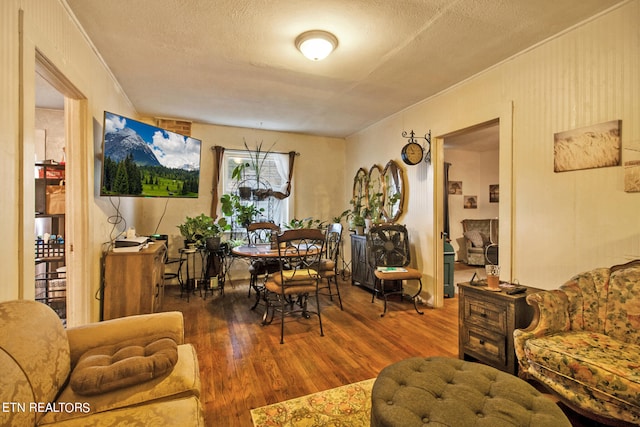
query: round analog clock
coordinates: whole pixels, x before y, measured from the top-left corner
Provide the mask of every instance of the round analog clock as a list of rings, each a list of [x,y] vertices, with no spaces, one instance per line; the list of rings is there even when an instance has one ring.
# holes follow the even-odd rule
[[[423,158],[423,149],[421,145],[414,142],[410,142],[403,147],[401,153],[401,157],[404,162],[409,165],[415,165],[421,162]]]

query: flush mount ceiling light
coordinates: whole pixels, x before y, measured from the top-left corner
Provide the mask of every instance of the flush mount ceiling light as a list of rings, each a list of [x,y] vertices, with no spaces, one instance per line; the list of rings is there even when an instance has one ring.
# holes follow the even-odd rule
[[[313,61],[319,61],[327,57],[338,45],[338,40],[334,35],[328,32],[320,30],[313,30],[302,33],[298,36],[295,41],[296,46],[304,56]]]

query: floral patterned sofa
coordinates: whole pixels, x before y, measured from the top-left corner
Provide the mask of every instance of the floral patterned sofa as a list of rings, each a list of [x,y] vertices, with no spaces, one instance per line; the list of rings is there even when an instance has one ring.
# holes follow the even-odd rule
[[[78,327],[65,329],[60,319],[50,307],[36,301],[17,300],[0,302],[0,399],[3,403],[0,419],[0,426],[37,426],[46,425],[71,427],[102,426],[205,426],[200,400],[200,382],[197,356],[192,345],[184,343],[184,329],[182,312],[170,312],[126,317]]]
[[[557,395],[563,403],[580,413],[605,424],[618,425],[640,425],[640,259],[626,264],[607,268],[600,268],[577,275],[556,290],[545,291],[527,296],[527,303],[535,308],[534,320],[528,328],[514,331],[516,353],[520,368],[520,376],[537,380]]]

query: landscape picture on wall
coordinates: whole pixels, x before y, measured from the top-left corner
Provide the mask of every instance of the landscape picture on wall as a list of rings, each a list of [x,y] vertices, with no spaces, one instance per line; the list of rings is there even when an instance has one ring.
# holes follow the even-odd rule
[[[554,171],[558,172],[615,166],[619,166],[621,161],[621,120],[614,120],[600,124],[554,134]]]
[[[462,195],[462,181],[449,181],[448,184],[448,194],[455,195]]]
[[[477,209],[478,205],[477,204],[477,196],[473,195],[474,196],[464,196],[464,209]]]
[[[199,188],[201,141],[196,139],[105,111],[104,121],[101,196],[175,197],[180,198],[198,198]]]
[[[640,160],[633,160],[625,162],[624,167],[624,192],[640,192]]]

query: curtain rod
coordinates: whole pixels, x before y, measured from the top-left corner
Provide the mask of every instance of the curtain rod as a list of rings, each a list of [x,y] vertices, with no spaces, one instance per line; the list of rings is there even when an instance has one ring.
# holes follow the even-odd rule
[[[288,154],[291,152],[268,151],[270,152],[268,153],[279,154]],[[239,151],[244,151],[249,152],[252,150],[245,150],[241,149],[229,148],[228,150]],[[300,156],[302,154],[294,150],[296,156]],[[214,148],[217,146],[212,146],[211,149],[212,151],[216,149]],[[226,151],[228,149],[226,147],[225,149]]]

